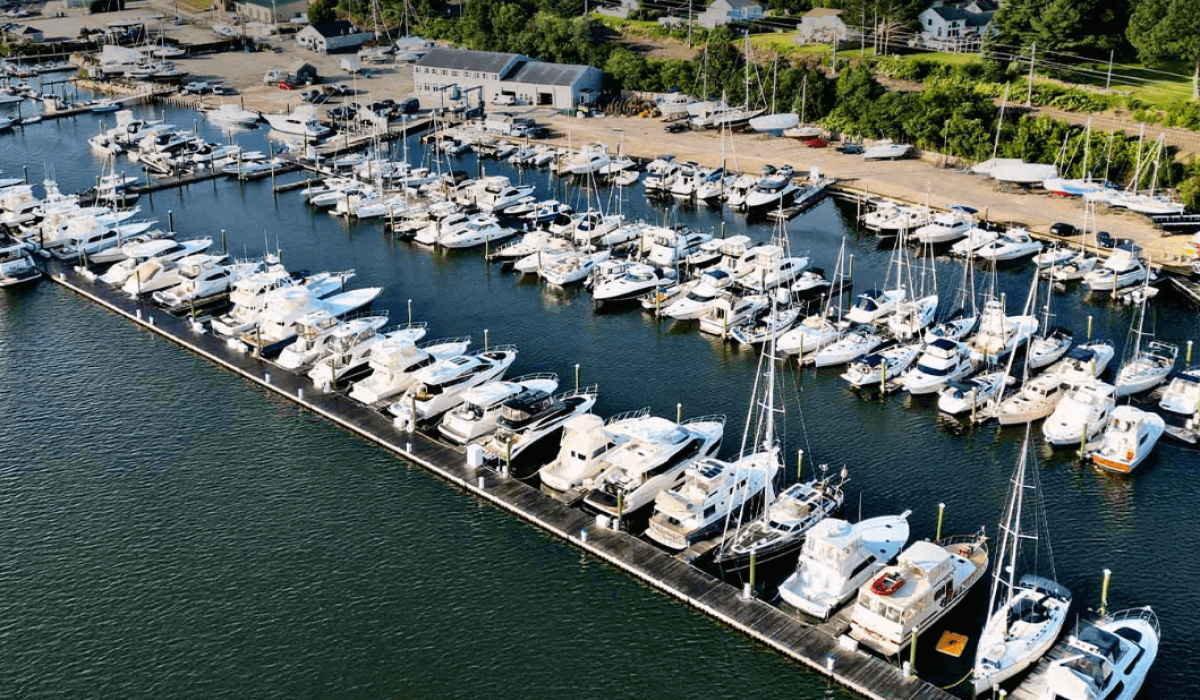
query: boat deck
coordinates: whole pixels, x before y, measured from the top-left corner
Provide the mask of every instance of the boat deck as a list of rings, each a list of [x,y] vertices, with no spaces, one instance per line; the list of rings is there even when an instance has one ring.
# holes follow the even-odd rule
[[[339,393],[321,393],[304,377],[291,374],[212,334],[198,330],[188,319],[177,318],[145,302],[132,299],[97,284],[61,261],[43,260],[48,276],[59,284],[121,316],[197,354],[265,390],[276,393],[423,468],[464,491],[522,519],[716,619],[760,643],[866,697],[893,700],[948,700],[953,696],[920,679],[906,677],[898,668],[863,652],[846,649],[823,629],[806,623],[757,598],[744,598],[739,590],[626,532],[599,528],[591,515],[553,499],[530,485],[486,469],[469,468],[461,452],[420,433],[396,430],[388,417]]]
[[[1007,697],[1011,700],[1041,700],[1046,688],[1048,672],[1052,662],[1067,655],[1069,648],[1067,638],[1075,632],[1073,628],[1064,629],[1062,636],[1050,650],[1026,676],[1021,682]]]

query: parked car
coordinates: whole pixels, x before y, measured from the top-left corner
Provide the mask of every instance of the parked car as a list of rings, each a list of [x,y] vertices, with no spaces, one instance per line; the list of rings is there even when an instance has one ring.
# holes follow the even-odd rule
[[[855,144],[849,143],[837,147],[837,152],[842,154],[851,155],[857,155],[863,153],[863,146],[860,144]]]
[[[804,142],[806,147],[813,148],[823,148],[829,145],[829,141],[819,138],[814,138],[808,140]]]
[[[1109,232],[1105,231],[1098,231],[1096,234],[1096,239],[1097,245],[1103,248],[1113,248],[1115,244],[1115,240]]]
[[[415,97],[410,97],[402,100],[396,105],[396,111],[402,114],[415,114],[420,108],[419,100]]]
[[[1069,223],[1063,222],[1057,222],[1052,224],[1049,230],[1051,234],[1063,237],[1072,237],[1077,234],[1077,230],[1075,226]]]
[[[192,81],[183,86],[181,93],[184,94],[203,94],[210,89],[206,81]]]

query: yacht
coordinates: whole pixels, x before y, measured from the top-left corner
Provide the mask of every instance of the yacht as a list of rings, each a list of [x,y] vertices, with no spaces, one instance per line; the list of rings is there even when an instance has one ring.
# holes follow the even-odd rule
[[[334,331],[340,327],[356,332],[369,328],[372,332],[380,330],[387,323],[388,317],[384,315],[368,316],[343,321],[330,310],[322,308],[300,317],[295,322],[296,339],[282,349],[274,363],[285,369],[296,372],[306,368],[317,362],[329,353],[329,344],[334,335]],[[417,342],[425,335],[426,329],[425,323],[413,326],[406,335],[412,342]]]
[[[570,235],[571,240],[578,245],[601,245],[602,241],[621,228],[625,218],[619,214],[604,215],[601,211],[589,210],[576,217],[576,223]]]
[[[215,108],[205,112],[206,118],[220,124],[239,126],[249,126],[259,121],[262,115],[257,111],[249,110],[232,103],[224,103]]]
[[[819,349],[813,357],[813,364],[817,367],[833,366],[847,363],[871,353],[884,342],[884,338],[871,326],[863,325],[851,329],[835,341]]]
[[[1200,408],[1200,367],[1193,366],[1176,375],[1164,389],[1158,405],[1165,410],[1188,416],[1195,414]]]
[[[782,334],[778,340],[778,347],[781,353],[788,355],[797,355],[800,363],[810,362],[819,350],[836,341],[844,332],[847,324],[830,319],[825,313],[809,315],[788,331]]]
[[[492,381],[469,388],[461,394],[461,405],[446,413],[438,426],[438,431],[447,439],[456,444],[467,444],[496,430],[496,420],[505,402],[524,391],[535,390],[550,394],[558,389],[558,376],[552,372],[526,375],[507,381],[502,380]]]
[[[910,343],[903,345],[899,345],[877,352],[870,353],[850,363],[849,368],[839,376],[855,387],[862,387],[881,383],[890,378],[897,381],[916,361],[922,352],[920,343]]]
[[[694,461],[712,455],[722,442],[725,421],[723,417],[704,417],[682,424],[652,416],[628,435],[630,439],[607,456],[589,483],[587,476],[570,474],[571,478],[551,481],[546,484],[561,491],[563,487],[576,488],[580,486],[591,489],[584,501],[590,508],[619,518],[651,504],[659,492],[679,485],[683,481],[685,468]]]
[[[962,344],[948,339],[940,338],[928,344],[915,367],[903,375],[904,389],[912,394],[924,394],[936,392],[949,382],[962,379],[974,372],[975,367],[970,357],[970,351]]]
[[[429,366],[442,359],[461,355],[465,353],[471,341],[467,338],[450,338],[431,341],[418,346],[411,339],[401,337],[383,339],[371,349],[368,365],[370,374],[355,384],[349,393],[349,397],[367,405],[374,405],[391,399],[407,390],[413,382],[415,374],[422,368]]]
[[[526,217],[535,224],[549,223],[561,215],[570,215],[573,211],[571,206],[560,202],[556,200],[546,200],[539,203]]]
[[[882,569],[879,575],[860,587],[851,618],[850,636],[886,657],[895,657],[911,642],[913,631],[927,629],[953,608],[984,575],[989,557],[986,537],[981,534],[948,538],[938,543],[926,541],[915,542],[901,553],[896,564]]]
[[[1158,652],[1160,633],[1157,617],[1149,607],[1120,611],[1093,624],[1087,624],[1069,637],[1066,652],[1051,662],[1046,675],[1046,685],[1038,700],[1133,700],[1141,688]]]
[[[939,301],[938,294],[931,294],[901,302],[893,313],[887,317],[887,327],[894,337],[901,340],[910,340],[920,337],[923,331],[931,325],[936,318]]]
[[[846,314],[846,320],[858,324],[869,324],[877,322],[887,315],[895,312],[897,308],[906,298],[906,290],[902,288],[884,290],[873,288],[857,295],[853,304]]]
[[[1042,426],[1044,438],[1053,446],[1081,446],[1104,428],[1116,405],[1115,386],[1089,377],[1068,390]]]
[[[1165,421],[1158,414],[1138,409],[1127,404],[1115,408],[1112,412],[1109,424],[1099,440],[1100,444],[1092,453],[1092,459],[1095,464],[1106,470],[1126,474],[1131,473],[1150,453],[1165,430]]]
[[[777,559],[798,550],[812,526],[841,509],[845,498],[844,485],[847,480],[847,470],[843,467],[836,483],[828,476],[808,482],[798,482],[785,489],[766,505],[762,514],[747,524],[742,524],[724,540],[714,553],[714,562],[723,572],[736,572],[749,567],[752,557],[758,566]]]
[[[1040,497],[1036,465],[1030,465],[1030,432],[1027,428],[1021,455],[1011,480],[1005,517],[1000,524],[1000,541],[997,560],[1008,564],[994,566],[988,617],[978,643],[973,671],[974,691],[978,696],[998,686],[1033,665],[1049,651],[1064,627],[1072,598],[1070,590],[1050,578],[1027,573],[1018,577],[1018,566],[1039,565],[1038,556],[1048,559],[1050,573],[1054,570],[1043,501]]]
[[[551,238],[544,246],[535,252],[518,259],[513,264],[513,269],[521,274],[537,273],[543,268],[553,265],[557,262],[578,253],[573,244],[560,238]]]
[[[555,395],[535,389],[527,389],[505,402],[496,421],[497,429],[493,436],[482,445],[485,463],[517,478],[526,478],[535,474],[548,445],[558,446],[564,425],[573,417],[589,412],[597,398],[596,386],[592,386]]]
[[[406,429],[414,422],[418,423],[427,422],[462,404],[464,391],[500,378],[517,358],[517,347],[501,345],[450,358],[442,359],[417,371],[408,390],[389,407],[389,412],[394,418],[394,424],[397,428]]]
[[[212,242],[210,237],[180,241],[170,238],[163,238],[121,245],[125,258],[114,264],[103,274],[96,278],[101,282],[116,287],[122,286],[137,267],[153,259],[163,264],[172,263],[184,257],[203,252],[211,246]]]
[[[771,337],[777,337],[791,328],[799,318],[801,311],[799,306],[779,308],[773,313],[762,314],[755,319],[738,326],[731,331],[731,337],[744,347],[751,347],[765,343]]]
[[[781,245],[762,245],[751,248],[738,262],[735,273],[741,286],[751,291],[762,292],[779,287],[786,289],[809,267],[810,259],[806,256],[789,256]]]
[[[1022,228],[1010,228],[994,241],[975,250],[973,255],[979,259],[1000,262],[1015,260],[1037,254],[1042,250],[1043,244],[1033,239],[1028,231]]]
[[[640,298],[657,290],[664,282],[656,268],[643,264],[630,264],[613,277],[597,282],[592,290],[593,298],[597,303],[613,303]]]
[[[777,175],[761,179],[755,187],[747,194],[744,205],[747,210],[761,210],[780,206],[796,193],[799,188],[792,179],[790,172],[783,176]]]
[[[1164,382],[1174,367],[1178,354],[1178,347],[1173,344],[1160,341],[1150,341],[1145,348],[1136,349],[1133,358],[1121,367],[1114,382],[1118,398],[1148,390]]]
[[[950,243],[966,237],[971,229],[975,227],[975,211],[968,207],[954,206],[950,210],[935,214],[930,222],[915,229],[912,236],[919,242],[925,244],[933,244]]]
[[[712,239],[710,234],[695,231],[670,229],[663,227],[652,227],[647,231],[649,240],[647,247],[648,251],[644,261],[663,270],[674,270],[684,262],[688,256],[697,251],[700,246]]]
[[[795,570],[779,587],[779,593],[784,605],[823,620],[853,596],[863,584],[897,556],[909,539],[910,529],[908,518],[910,510],[896,516],[884,516],[863,520],[855,524],[836,518],[827,518],[814,525],[808,533]]]
[[[1042,272],[1047,273],[1051,279],[1057,282],[1065,283],[1083,279],[1096,268],[1098,258],[1094,255],[1081,251],[1069,259]]]
[[[608,259],[612,250],[606,249],[589,253],[580,251],[563,256],[551,263],[543,265],[539,271],[540,275],[547,283],[563,287],[584,282],[593,272],[597,264]]]
[[[574,156],[568,159],[564,164],[566,171],[575,175],[586,175],[598,172],[612,161],[611,157],[607,152],[605,145],[597,144],[590,146],[585,146]]]
[[[914,231],[932,222],[933,216],[927,209],[908,206],[897,206],[896,210],[892,215],[880,218],[872,222],[867,228],[873,227],[879,236],[892,237],[902,232]]]
[[[979,330],[966,344],[975,363],[996,362],[1007,355],[1029,339],[1039,326],[1039,320],[1033,316],[1006,316],[1003,300],[992,298],[987,301],[980,316]]]
[[[710,269],[703,273],[695,285],[662,307],[662,314],[679,320],[693,320],[701,318],[709,313],[717,299],[727,295],[724,291],[734,279],[727,271],[719,269]]]
[[[539,474],[543,490],[559,499],[570,499],[593,488],[598,477],[612,468],[626,466],[632,468],[641,460],[646,460],[651,468],[667,469],[680,461],[713,455],[721,445],[725,421],[724,416],[706,416],[679,423],[651,415],[644,409],[614,416],[605,424],[598,424],[588,416],[577,417],[567,424],[558,458],[540,469]]]
[[[182,269],[189,266],[213,265],[222,263],[228,256],[222,255],[211,255],[203,253],[196,253],[171,262],[163,262],[153,259],[141,263],[122,285],[121,290],[133,298],[137,298],[150,295],[156,291],[165,290],[180,284],[183,280]]]
[[[168,289],[153,292],[152,297],[153,301],[169,313],[176,314],[223,299],[227,297],[231,284],[246,275],[261,271],[265,266],[262,261],[227,264],[206,260],[193,263],[185,263],[186,258],[179,264],[180,283]]]
[[[534,185],[510,185],[505,177],[503,183],[492,183],[485,187],[476,199],[475,204],[482,211],[492,213],[501,212],[534,192],[536,188]]]
[[[979,407],[986,406],[1000,396],[1007,385],[1012,379],[1003,372],[991,372],[977,375],[965,381],[950,382],[940,390],[937,406],[939,410],[950,415],[955,415],[975,410]]]
[[[1084,286],[1093,291],[1113,291],[1145,282],[1149,276],[1149,271],[1143,260],[1140,247],[1132,245],[1121,245],[1116,247],[1104,262],[1083,277]]]
[[[642,183],[647,194],[663,192],[669,192],[680,172],[680,164],[674,160],[674,156],[669,154],[660,156],[646,166],[646,177]]]
[[[767,299],[762,295],[753,295],[739,298],[735,297],[722,296],[713,301],[708,311],[699,318],[699,331],[714,335],[724,338],[728,336],[732,330],[756,317],[767,305]]]
[[[12,287],[20,284],[37,280],[42,275],[28,249],[23,243],[0,248],[0,288]]]
[[[1055,409],[1069,387],[1054,373],[1046,373],[1034,377],[1023,384],[1019,390],[1001,401],[992,412],[997,419],[1000,425],[1011,425],[1030,422],[1049,416]]]
[[[438,244],[445,248],[466,248],[475,247],[510,237],[517,232],[513,229],[501,226],[494,217],[476,215],[461,225],[443,233],[438,240]]]
[[[305,286],[318,298],[323,298],[344,288],[345,283],[355,275],[353,270],[339,273],[319,273],[305,277],[293,275],[277,263],[260,272],[249,274],[233,283],[229,299],[232,308],[229,312],[213,320],[211,324],[213,331],[219,335],[232,338],[245,331],[251,330],[257,325],[260,314],[266,303],[273,298],[270,291],[284,287]]]
[[[978,250],[996,241],[1000,236],[1000,232],[990,229],[971,227],[965,237],[952,244],[949,250],[950,255],[958,257],[973,257]]]
[[[1052,327],[1042,326],[1049,329],[1042,334],[1036,337],[1030,342],[1026,356],[1026,363],[1029,370],[1036,370],[1056,362],[1067,354],[1071,347],[1074,340],[1073,334],[1067,329],[1057,326]]]
[[[1086,378],[1099,376],[1103,374],[1109,363],[1115,355],[1115,349],[1109,341],[1099,340],[1071,348],[1064,356],[1045,371],[1042,375],[1057,377],[1060,381],[1068,383],[1075,383]]]
[[[261,115],[274,130],[282,133],[302,136],[306,139],[319,139],[331,134],[331,129],[321,124],[316,108],[310,105],[300,105],[290,113],[270,114]]]
[[[383,290],[379,287],[371,287],[341,292],[325,298],[318,298],[308,286],[289,286],[270,291],[254,328],[241,333],[238,339],[261,354],[267,354],[289,342],[295,337],[296,331],[294,324],[301,316],[322,309],[330,311],[334,316],[341,317],[354,312],[370,304]]]

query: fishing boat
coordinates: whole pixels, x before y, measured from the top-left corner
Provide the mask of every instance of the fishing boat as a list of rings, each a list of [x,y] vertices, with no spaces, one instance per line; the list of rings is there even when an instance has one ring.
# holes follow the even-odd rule
[[[40,278],[42,273],[37,267],[29,250],[23,243],[0,248],[0,288],[7,288],[34,281]]]
[[[1150,453],[1165,430],[1165,421],[1157,414],[1126,405],[1114,408],[1109,423],[1099,440],[1100,445],[1091,451],[1092,461],[1102,469],[1123,474],[1129,474],[1141,464]]]
[[[1046,675],[1046,684],[1037,700],[1134,700],[1157,656],[1160,638],[1160,629],[1157,617],[1149,606],[1114,613],[1094,623],[1087,623],[1069,637],[1066,651],[1051,663]]]
[[[1106,425],[1116,405],[1115,386],[1093,378],[1087,378],[1066,393],[1042,426],[1043,434],[1049,444],[1060,447],[1081,446],[1101,431]]]

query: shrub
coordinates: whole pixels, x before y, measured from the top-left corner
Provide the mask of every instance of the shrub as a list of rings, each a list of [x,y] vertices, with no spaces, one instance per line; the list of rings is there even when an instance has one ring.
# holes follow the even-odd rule
[[[125,0],[92,0],[88,7],[90,14],[119,11],[125,9]]]

